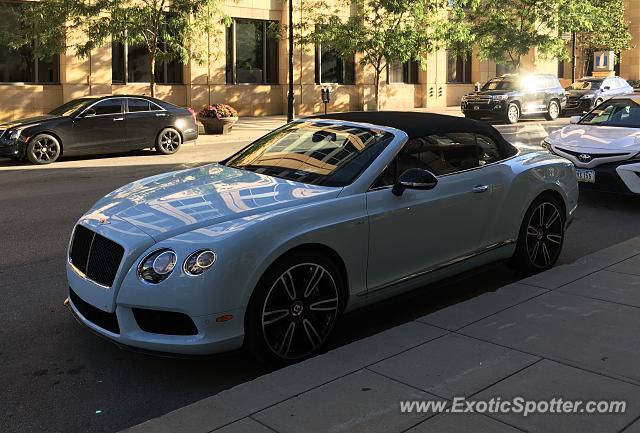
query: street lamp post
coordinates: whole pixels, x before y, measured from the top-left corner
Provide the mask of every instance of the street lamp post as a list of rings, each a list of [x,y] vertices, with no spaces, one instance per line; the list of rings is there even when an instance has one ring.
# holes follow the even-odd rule
[[[294,71],[293,61],[294,51],[293,11],[293,0],[288,0],[289,6],[289,22],[288,37],[289,41],[288,60],[288,96],[287,100],[288,104],[287,121],[290,122],[294,119],[294,86],[293,79]]]

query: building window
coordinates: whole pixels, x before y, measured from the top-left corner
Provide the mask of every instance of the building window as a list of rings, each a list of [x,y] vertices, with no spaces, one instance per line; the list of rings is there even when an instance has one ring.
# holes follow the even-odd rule
[[[419,63],[413,60],[408,61],[403,63],[393,63],[389,65],[388,70],[388,83],[397,83],[416,84],[418,83]]]
[[[112,42],[112,83],[116,84],[137,83],[146,83],[150,82],[150,74],[148,69],[149,55],[148,50],[143,46],[135,45],[131,46],[118,42]],[[159,84],[183,84],[183,66],[181,62],[177,60],[173,60],[169,62],[156,61],[155,70],[155,82]]]
[[[45,59],[39,59],[35,56],[34,52],[38,42],[34,40],[32,45],[15,50],[13,50],[5,46],[0,46],[0,82],[48,83],[59,83],[59,56],[55,55]],[[19,25],[20,4],[6,4],[0,4],[0,19],[6,28],[14,28]]]
[[[355,62],[353,56],[345,59],[338,56],[335,51],[327,49],[322,49],[321,45],[317,45],[315,52],[315,80],[316,84],[329,83],[333,83],[350,85],[355,84]]]
[[[471,57],[471,53],[468,53],[464,56],[448,54],[447,71],[447,81],[450,83],[471,83],[472,79],[472,71],[471,67],[472,63]]]
[[[557,77],[560,78],[565,78],[565,61],[563,60],[559,60],[558,62],[558,66]]]
[[[278,43],[277,36],[272,33],[278,22],[272,21],[241,19],[234,19],[231,26],[227,28],[226,37],[226,83],[231,84],[241,83],[268,84],[277,84],[278,66]]]

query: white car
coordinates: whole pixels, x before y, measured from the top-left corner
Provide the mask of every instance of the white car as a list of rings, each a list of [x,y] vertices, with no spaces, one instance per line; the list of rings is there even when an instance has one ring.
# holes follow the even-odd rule
[[[580,185],[588,189],[626,194],[640,194],[640,95],[624,95],[606,101],[582,117],[572,116],[570,125],[552,133],[541,144],[554,154],[567,158],[574,163]]]

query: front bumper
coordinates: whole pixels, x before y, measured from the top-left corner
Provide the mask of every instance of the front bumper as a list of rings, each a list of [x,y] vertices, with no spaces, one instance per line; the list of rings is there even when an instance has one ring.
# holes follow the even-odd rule
[[[20,158],[24,157],[26,145],[22,142],[18,140],[0,139],[0,157],[7,157]]]
[[[626,161],[624,162],[615,162],[602,164],[593,168],[595,172],[595,183],[580,182],[581,189],[619,194],[634,195],[640,194],[640,162],[636,163],[630,163]]]
[[[206,355],[226,352],[240,348],[243,343],[243,337],[242,326],[238,327],[238,323],[243,323],[244,310],[229,312],[235,318],[226,322],[219,322],[215,321],[221,314],[198,316],[189,316],[197,329],[197,334],[191,335],[173,335],[148,332],[142,329],[134,312],[134,307],[117,304],[114,312],[107,312],[91,306],[69,287],[69,297],[64,303],[78,322],[94,333],[120,346],[138,349],[148,352],[187,355]]]
[[[464,114],[468,114],[480,116],[485,116],[489,117],[500,116],[504,114],[507,104],[507,100],[491,100],[478,102],[472,101],[461,101],[461,109]]]
[[[566,105],[563,110],[563,114],[577,114],[581,115],[590,110],[593,106],[592,100],[588,99],[568,98]]]

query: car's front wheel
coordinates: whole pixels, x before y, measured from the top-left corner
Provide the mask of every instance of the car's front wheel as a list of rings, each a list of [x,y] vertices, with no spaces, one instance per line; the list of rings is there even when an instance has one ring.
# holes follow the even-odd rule
[[[512,102],[507,106],[505,118],[506,121],[511,124],[514,124],[518,122],[521,114],[520,112],[520,108],[517,103]]]
[[[156,151],[164,155],[168,155],[176,153],[180,147],[182,143],[182,138],[180,134],[176,129],[172,128],[164,128],[160,133],[157,138],[156,146],[155,147]]]
[[[564,240],[565,218],[563,207],[557,198],[549,194],[544,194],[536,199],[530,206],[525,215],[520,230],[515,254],[513,258],[513,264],[519,269],[526,273],[532,273],[544,271],[552,267],[557,261],[561,252]]]
[[[344,281],[340,271],[334,262],[325,256],[311,251],[300,251],[279,261],[267,271],[256,288],[248,307],[245,320],[245,347],[251,351],[254,356],[264,361],[281,364],[298,361],[316,354],[327,340],[342,310],[343,304]]]
[[[545,119],[550,121],[554,120],[558,118],[560,114],[560,107],[557,101],[553,100],[549,102],[549,104],[547,112],[545,115]]]
[[[57,138],[49,134],[38,134],[32,137],[27,146],[26,152],[26,156],[29,161],[34,164],[42,165],[51,163],[57,160],[60,154],[61,148],[60,143]]]

